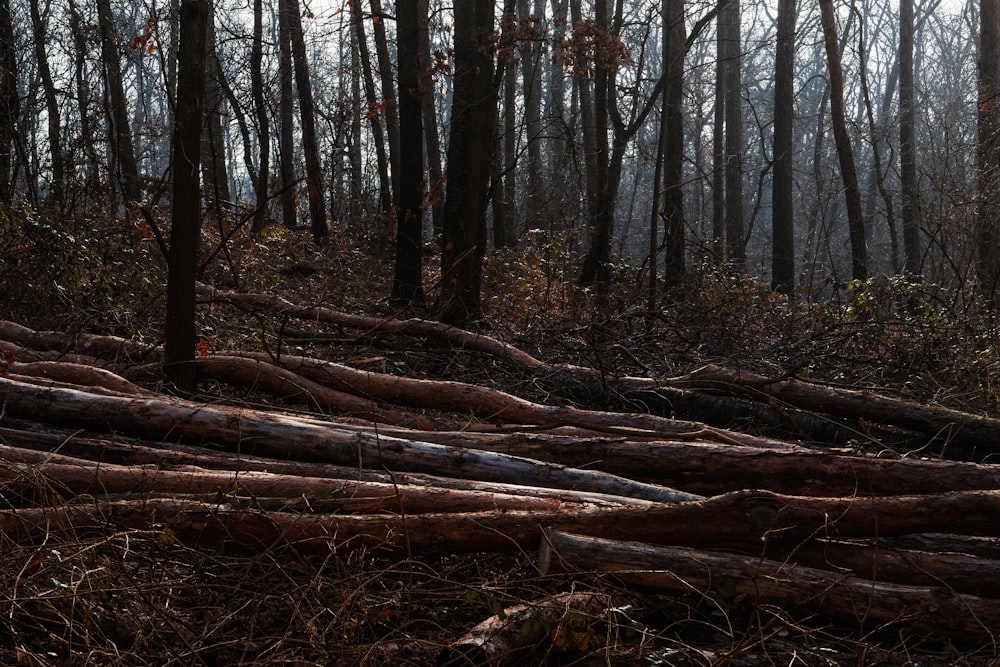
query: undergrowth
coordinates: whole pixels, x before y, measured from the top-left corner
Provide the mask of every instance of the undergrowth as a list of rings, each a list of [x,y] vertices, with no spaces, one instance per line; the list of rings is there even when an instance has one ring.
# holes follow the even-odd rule
[[[607,575],[575,572],[541,576],[529,556],[447,555],[400,561],[371,553],[332,553],[322,560],[296,553],[294,545],[255,555],[177,545],[162,532],[107,531],[32,545],[0,542],[0,663],[27,665],[191,665],[476,664],[449,644],[482,620],[504,608],[569,590],[594,591],[611,601],[606,615],[582,619],[568,641],[551,627],[523,657],[523,664],[694,665],[991,665],[996,647],[939,645],[895,627],[844,629],[810,620],[808,610],[755,606],[728,595],[723,581],[710,594],[665,595],[623,586]],[[477,328],[543,358],[598,367],[608,375],[669,377],[711,362],[777,377],[812,378],[892,392],[915,400],[1000,416],[996,322],[976,308],[970,295],[948,295],[925,283],[883,278],[849,285],[829,298],[788,298],[743,275],[710,264],[694,267],[683,284],[659,295],[657,310],[648,312],[644,274],[619,263],[607,293],[575,285],[578,260],[561,236],[537,233],[513,247],[490,253],[484,266],[483,297],[487,315]],[[0,211],[0,299],[4,317],[34,328],[108,333],[155,343],[162,339],[165,263],[153,230],[143,216],[94,215],[65,224],[32,210]],[[279,295],[289,301],[387,317],[433,316],[438,257],[429,243],[425,264],[426,305],[409,308],[390,307],[391,249],[378,232],[335,226],[326,245],[317,248],[305,232],[272,227],[257,239],[242,232],[224,240],[227,223],[206,225],[202,247],[206,265],[202,279],[223,288]],[[473,363],[463,355],[397,338],[350,335],[205,303],[198,309],[201,323],[218,348],[286,349],[336,360],[382,356],[387,372],[462,379],[499,387],[531,399],[548,398],[529,378],[493,362]],[[152,211],[161,236],[169,223]]]

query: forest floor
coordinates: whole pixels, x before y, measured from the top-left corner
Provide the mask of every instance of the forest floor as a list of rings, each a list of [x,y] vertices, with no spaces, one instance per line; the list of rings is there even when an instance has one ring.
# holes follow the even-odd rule
[[[805,606],[757,603],[725,581],[679,593],[628,584],[615,574],[584,570],[542,571],[536,553],[388,554],[374,548],[317,555],[287,543],[251,553],[175,543],[164,530],[108,530],[100,536],[54,536],[42,543],[17,543],[3,536],[0,581],[0,665],[222,665],[481,664],[485,658],[454,643],[490,616],[513,617],[517,607],[576,593],[601,599],[601,612],[589,618],[558,617],[551,626],[518,629],[541,638],[524,644],[502,664],[622,665],[985,665],[1000,662],[996,643],[954,641],[920,633],[898,623],[833,621]],[[604,376],[677,377],[710,363],[773,377],[807,378],[846,387],[878,388],[884,394],[994,417],[1000,416],[1000,360],[995,323],[959,296],[945,296],[932,286],[881,280],[792,301],[749,279],[697,265],[685,285],[657,298],[650,312],[643,272],[618,264],[609,295],[575,286],[576,261],[562,236],[536,233],[515,249],[493,252],[486,261],[483,285],[484,319],[476,329],[544,360],[599,369]],[[115,335],[150,344],[161,343],[165,269],[152,232],[144,225],[81,220],[70,230],[36,216],[8,215],[0,223],[0,317],[39,330]],[[429,247],[426,262],[427,309],[390,306],[391,262],[384,231],[335,229],[327,246],[315,248],[306,236],[274,228],[257,241],[243,236],[220,246],[218,235],[207,231],[205,282],[219,288],[284,297],[293,303],[381,317],[429,317],[432,313],[437,257]],[[435,342],[354,333],[205,303],[198,309],[206,350],[284,351],[349,364],[374,364],[389,374],[460,381],[501,390],[539,403],[554,402],[593,409],[641,411],[598,381],[574,384],[558,395],[525,372]],[[201,400],[260,406],[267,397],[212,382],[203,385]],[[845,448],[873,450],[892,447],[861,435]],[[728,425],[752,433],[753,422]]]

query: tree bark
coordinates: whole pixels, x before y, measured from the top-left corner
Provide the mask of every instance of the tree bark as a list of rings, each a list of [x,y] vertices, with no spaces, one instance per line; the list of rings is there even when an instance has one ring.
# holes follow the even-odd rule
[[[442,322],[462,327],[482,317],[480,289],[486,241],[486,214],[491,163],[492,138],[497,106],[497,91],[493,79],[493,54],[491,45],[494,29],[494,3],[486,0],[469,0],[455,5],[455,66],[450,138],[448,150],[448,170],[441,258],[441,282],[437,311]]]
[[[284,0],[279,0],[277,11],[278,24],[280,97],[279,104],[279,155],[281,184],[280,201],[282,216],[282,224],[287,228],[295,228],[298,223],[296,209],[296,191],[294,128],[294,70],[290,32],[290,20]]]
[[[772,246],[772,289],[790,295],[795,293],[795,230],[793,156],[794,100],[794,68],[796,11],[795,0],[781,0],[778,4],[778,31],[775,61],[774,116]]]
[[[398,0],[397,5],[397,52],[399,79],[399,131],[398,157],[394,170],[399,176],[397,191],[398,201],[395,272],[391,298],[397,303],[423,303],[422,275],[423,237],[423,188],[424,176],[421,79],[419,69],[419,33],[420,21],[418,0]]]
[[[844,85],[840,51],[837,35],[835,13],[832,0],[820,0],[821,15],[830,81],[830,102],[831,118],[845,192],[851,250],[852,279],[865,281],[868,277],[868,259],[861,197],[852,147],[846,124],[844,105]]]
[[[113,171],[117,177],[126,202],[137,201],[141,196],[141,183],[139,177],[131,131],[128,120],[127,105],[124,92],[117,32],[114,25],[114,18],[111,11],[110,0],[97,0],[97,5],[102,47],[102,56],[104,67],[104,77],[110,103],[107,115],[111,151],[114,164]]]
[[[722,580],[731,582],[733,595],[746,596],[756,604],[774,604],[784,609],[805,608],[870,628],[902,624],[925,633],[977,641],[993,639],[993,629],[1000,626],[1000,601],[955,593],[942,587],[910,586],[878,582],[824,570],[740,555],[609,540],[553,531],[547,533],[542,549],[542,561],[558,559],[578,568],[612,572],[627,582],[679,592],[688,592],[693,587],[707,593]]]
[[[255,210],[253,215],[252,232],[258,235],[265,227],[268,220],[268,200],[270,169],[270,120],[269,107],[265,98],[262,67],[263,55],[263,0],[254,0],[253,11],[254,18],[250,65],[254,104],[257,124],[257,135],[259,144],[257,173],[254,181],[255,197]]]
[[[741,0],[726,0],[725,7],[719,11],[720,27],[720,39],[726,47],[723,75],[725,106],[725,202],[726,258],[738,272],[745,270],[746,256],[744,235],[745,231],[743,205],[743,153],[745,148],[743,140],[742,65]]]
[[[899,59],[900,167],[902,200],[904,264],[907,275],[915,278],[922,274],[922,261],[919,230],[916,152],[915,141],[915,123],[913,67],[914,31],[914,0],[900,0],[899,11]]]
[[[664,0],[663,7],[664,40],[663,53],[668,78],[664,91],[664,157],[663,172],[665,244],[664,279],[666,285],[670,287],[678,285],[685,275],[685,227],[683,207],[684,195],[684,130],[683,101],[684,65],[686,33],[684,0]]]
[[[997,290],[1000,285],[1000,196],[1000,11],[1000,0],[980,0],[980,43],[978,63],[978,129],[977,156],[979,208],[976,227],[976,263],[977,285],[980,296],[991,310],[996,304]]]
[[[167,301],[165,328],[164,369],[168,378],[180,391],[191,392],[197,387],[197,373],[193,363],[196,343],[195,318],[195,288],[199,240],[202,216],[200,170],[205,84],[207,22],[210,18],[210,7],[206,0],[183,0],[181,4],[181,35],[179,53],[176,116],[172,147],[173,207],[168,264]]]
[[[328,233],[327,215],[324,201],[318,141],[315,126],[315,115],[312,91],[298,0],[281,0],[288,22],[290,44],[294,63],[295,81],[298,94],[301,126],[312,236],[316,243],[323,243]]]
[[[386,16],[382,9],[381,0],[370,0],[373,21],[372,28],[376,52],[376,62],[380,80],[381,92],[381,99],[379,106],[384,109],[383,114],[385,121],[389,152],[390,179],[392,186],[392,205],[399,205],[400,172],[401,164],[400,148],[401,132],[400,116],[402,111],[398,106],[398,101],[393,78],[391,60],[389,54],[385,28]],[[397,31],[399,26],[397,16]]]
[[[61,112],[49,64],[46,46],[48,42],[46,35],[46,25],[39,9],[38,0],[29,0],[29,7],[33,31],[35,59],[45,101],[50,158],[51,180],[47,198],[48,204],[60,209],[65,187],[65,169],[61,135]]]
[[[9,0],[0,0],[0,203],[11,204],[15,187],[12,181],[12,168],[13,146],[17,125],[17,119],[20,114],[20,102],[18,94],[18,88],[16,43],[10,9]]]

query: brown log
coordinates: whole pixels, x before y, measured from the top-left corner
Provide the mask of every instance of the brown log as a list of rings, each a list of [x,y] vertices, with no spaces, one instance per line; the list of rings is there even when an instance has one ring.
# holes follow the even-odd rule
[[[372,482],[391,485],[403,484],[445,490],[470,491],[524,497],[556,499],[562,502],[589,504],[597,506],[648,505],[650,501],[612,495],[573,490],[558,490],[514,484],[468,480],[410,473],[391,473],[313,462],[280,461],[247,455],[216,451],[209,453],[205,448],[175,443],[158,443],[150,441],[140,444],[135,441],[121,442],[118,437],[113,441],[88,438],[72,432],[62,434],[36,433],[4,428],[0,429],[0,456],[2,460],[18,463],[36,464],[49,462],[79,465],[83,462],[111,463],[123,466],[151,466],[164,469],[227,471],[231,473],[256,472],[323,479],[341,479],[353,482]]]
[[[154,392],[149,391],[108,370],[88,365],[58,361],[35,361],[26,363],[12,363],[7,367],[10,373],[54,380],[63,383],[88,387],[101,387],[124,395],[153,396]]]
[[[329,387],[390,403],[418,408],[453,411],[496,422],[556,426],[576,426],[594,430],[627,433],[630,429],[638,436],[644,431],[655,434],[765,447],[787,448],[790,444],[719,429],[706,428],[703,424],[648,415],[584,410],[568,406],[552,406],[535,403],[498,390],[460,382],[416,379],[371,372],[308,357],[284,355],[275,362],[285,368]],[[269,360],[266,354],[246,353],[239,356],[260,360]]]
[[[291,401],[322,412],[363,418],[378,422],[419,429],[431,430],[436,427],[435,420],[415,412],[381,407],[355,393],[348,393],[327,387],[302,376],[261,359],[251,359],[228,355],[212,355],[196,358],[196,366],[200,377],[260,391],[279,399]]]
[[[550,530],[541,548],[541,562],[565,562],[573,567],[613,572],[625,582],[686,593],[694,588],[707,594],[725,582],[736,595],[745,596],[756,604],[774,604],[786,609],[800,609],[811,615],[817,611],[825,615],[853,621],[866,632],[898,624],[932,635],[975,641],[997,641],[996,632],[1000,631],[1000,601],[971,595],[957,594],[943,587],[908,586],[878,582],[824,570],[746,556],[588,537]]]
[[[98,496],[154,493],[161,494],[216,495],[221,503],[238,498],[285,498],[304,499],[312,510],[362,512],[388,512],[412,514],[436,512],[484,512],[496,510],[549,511],[559,510],[565,505],[588,506],[583,503],[573,503],[570,496],[554,492],[546,496],[520,496],[511,494],[392,483],[309,477],[252,471],[227,472],[198,469],[168,470],[153,466],[128,466],[80,461],[70,463],[64,460],[15,463],[0,460],[0,482],[5,494],[23,495],[35,491],[58,493],[66,497],[88,494]],[[0,458],[9,459],[6,452],[0,446]],[[616,504],[605,501],[596,505],[611,506]]]
[[[162,356],[162,349],[122,338],[111,336],[79,333],[70,335],[54,332],[39,332],[9,321],[0,321],[0,339],[5,340],[35,350],[56,350],[64,353],[88,355],[131,365],[158,359]]]
[[[707,365],[689,374],[665,381],[666,385],[687,388],[709,389],[735,395],[766,397],[793,406],[839,416],[853,417],[896,426],[940,437],[943,441],[966,444],[981,448],[985,452],[997,452],[1000,439],[1000,420],[938,406],[921,405],[910,401],[884,396],[871,391],[850,389],[792,379],[775,380],[756,374]]]
[[[876,499],[822,499],[743,491],[695,502],[642,507],[581,509],[575,504],[566,504],[558,510],[417,514],[410,516],[330,515],[278,512],[258,512],[244,508],[160,499],[0,511],[0,532],[17,541],[43,539],[48,531],[69,535],[76,531],[101,530],[109,523],[148,531],[157,524],[168,524],[180,540],[191,545],[230,543],[256,549],[292,542],[302,552],[325,552],[340,548],[379,548],[387,552],[441,553],[530,550],[538,548],[542,528],[607,538],[678,546],[760,548],[761,541],[797,544],[817,536],[837,535],[849,537],[922,533],[946,526],[952,533],[1000,536],[1000,492],[971,492]]]
[[[497,453],[461,449],[412,440],[384,437],[376,431],[362,432],[289,416],[217,406],[211,407],[187,401],[106,396],[63,388],[45,389],[0,376],[0,398],[11,416],[85,426],[108,427],[146,437],[182,437],[209,441],[282,459],[291,455],[301,459],[444,475],[556,488],[568,488],[666,502],[688,501],[700,497],[595,471],[583,470]]]

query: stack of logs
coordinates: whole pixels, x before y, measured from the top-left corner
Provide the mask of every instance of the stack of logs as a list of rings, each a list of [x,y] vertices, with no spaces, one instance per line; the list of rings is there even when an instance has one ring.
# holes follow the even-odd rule
[[[302,552],[364,548],[388,555],[519,550],[537,555],[539,567],[615,572],[622,581],[669,590],[709,589],[728,579],[746,598],[872,626],[899,625],[962,641],[993,641],[1000,624],[1000,465],[947,459],[939,453],[963,452],[981,462],[1000,447],[1000,421],[793,378],[771,379],[709,366],[678,378],[602,378],[595,369],[544,362],[496,339],[422,320],[384,320],[295,305],[274,297],[223,292],[202,285],[201,296],[212,302],[381,335],[432,338],[549,381],[604,382],[641,404],[717,405],[720,421],[734,409],[768,411],[800,431],[817,422],[848,431],[859,426],[938,448],[932,459],[880,451],[845,440],[828,448],[743,433],[714,425],[659,416],[537,403],[480,385],[395,376],[303,356],[216,351],[197,357],[199,377],[279,399],[283,409],[179,398],[152,389],[160,372],[161,349],[112,336],[36,332],[6,321],[0,327],[0,487],[6,507],[0,508],[0,529],[8,540],[38,541],[53,533],[84,535],[116,528],[168,529],[183,543],[258,549],[293,541]]]

